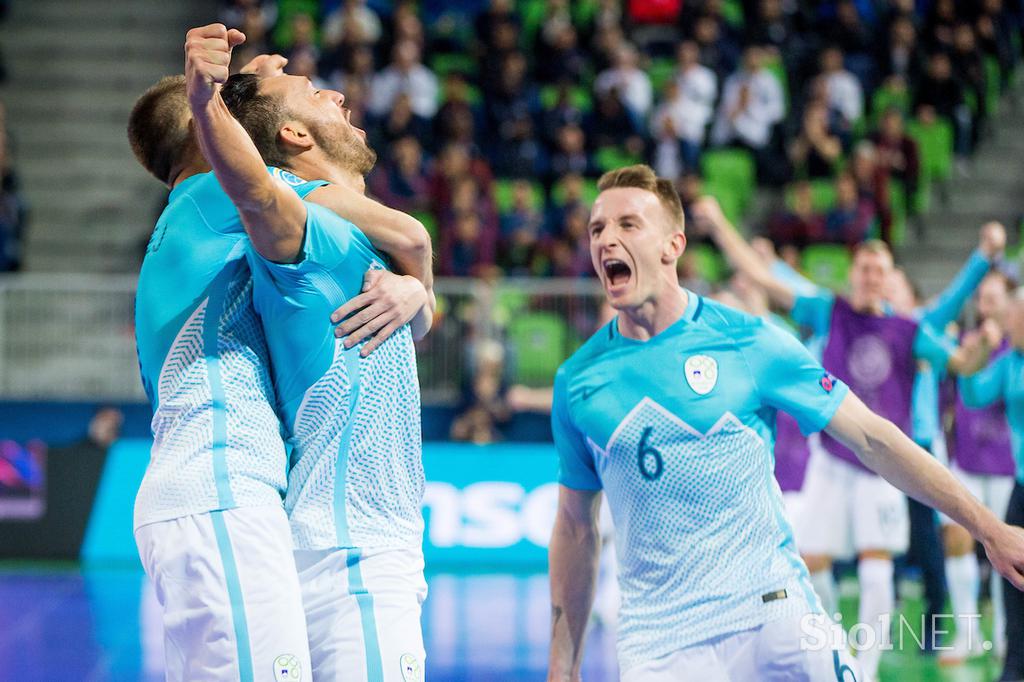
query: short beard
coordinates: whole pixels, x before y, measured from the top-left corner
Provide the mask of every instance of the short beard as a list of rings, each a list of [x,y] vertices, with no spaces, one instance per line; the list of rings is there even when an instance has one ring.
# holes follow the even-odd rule
[[[377,161],[377,154],[351,129],[338,128],[334,130],[326,130],[324,125],[310,125],[310,132],[315,143],[321,148],[328,159],[340,168],[363,177],[369,174]]]

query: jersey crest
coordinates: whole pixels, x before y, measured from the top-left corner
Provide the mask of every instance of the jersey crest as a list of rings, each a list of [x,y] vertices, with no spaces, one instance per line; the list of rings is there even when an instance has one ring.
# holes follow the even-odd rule
[[[698,395],[707,395],[716,386],[718,375],[718,363],[712,357],[705,355],[695,355],[690,357],[685,361],[684,370],[688,384]]]

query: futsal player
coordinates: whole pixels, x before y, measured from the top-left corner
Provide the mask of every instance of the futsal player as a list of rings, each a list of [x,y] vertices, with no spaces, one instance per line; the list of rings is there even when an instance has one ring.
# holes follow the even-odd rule
[[[561,367],[556,377],[552,424],[560,461],[559,505],[550,550],[553,621],[549,680],[578,680],[584,628],[591,603],[598,550],[596,519],[602,491],[606,492],[615,523],[623,601],[619,632],[619,659],[623,680],[861,680],[840,641],[810,647],[805,626],[821,609],[793,543],[773,474],[771,451],[776,410],[793,414],[806,433],[824,428],[858,454],[862,461],[913,495],[963,521],[984,543],[997,568],[1024,588],[1024,532],[1009,528],[973,499],[949,472],[911,442],[894,424],[870,411],[842,382],[825,372],[795,338],[774,326],[678,287],[675,267],[686,246],[681,205],[670,181],[657,178],[647,166],[633,166],[603,175],[589,225],[592,263],[618,316],[598,332]]]
[[[294,536],[315,680],[422,681],[425,654],[419,616],[427,588],[423,576],[421,499],[423,491],[419,389],[411,330],[404,325],[368,356],[362,346],[338,340],[328,317],[334,309],[359,295],[366,269],[386,269],[388,260],[376,250],[358,227],[276,183],[264,171],[264,162],[359,190],[375,159],[362,131],[350,124],[341,93],[314,89],[308,79],[294,76],[226,78],[231,48],[244,38],[217,25],[190,30],[186,45],[186,78],[191,108],[205,156],[239,212],[250,238],[255,303],[268,341],[279,410],[293,450],[286,502]]]
[[[152,458],[136,502],[135,528],[140,554],[163,608],[167,678],[173,680],[277,680],[282,673],[303,680],[311,679],[304,614],[295,566],[289,558],[292,546],[290,528],[282,506],[287,460],[277,417],[265,341],[253,308],[250,270],[245,259],[245,233],[237,214],[211,174],[192,134],[183,77],[164,78],[139,99],[130,118],[129,137],[138,160],[173,191],[151,239],[140,276],[136,305],[136,333],[143,381],[154,408]],[[375,289],[393,292],[392,281],[382,281]]]
[[[912,423],[911,407],[919,363],[926,362],[934,369],[966,374],[982,367],[990,350],[981,337],[972,337],[972,343],[955,348],[924,318],[921,322],[894,314],[888,302],[894,267],[887,245],[875,240],[856,247],[850,272],[850,299],[819,289],[815,294],[796,294],[792,288],[772,275],[711,201],[704,201],[698,210],[715,240],[737,268],[751,276],[781,308],[790,312],[793,320],[824,338],[823,366],[849,386],[871,408],[910,434]],[[860,593],[858,622],[873,628],[872,646],[862,646],[859,653],[866,674],[874,677],[889,634],[889,620],[895,608],[893,556],[905,552],[909,544],[908,506],[899,490],[865,466],[851,449],[828,433],[822,434],[823,455],[810,458],[803,493],[806,517],[801,523],[800,545],[816,585],[830,584],[832,559],[857,556]],[[996,243],[986,257],[990,261],[997,256]],[[944,313],[946,307],[939,306],[934,314]]]
[[[983,283],[978,295],[977,312],[981,321],[1000,322],[1005,328],[1005,335],[990,367],[977,375],[960,381],[955,403],[950,455],[952,472],[995,514],[1007,517],[1018,467],[1013,460],[1021,461],[1021,420],[1018,415],[1012,432],[1006,418],[1013,418],[1019,405],[1007,399],[1019,391],[1024,375],[1019,368],[1014,372],[1013,367],[1020,359],[1024,338],[1020,324],[1022,304],[1014,298],[1011,281],[1001,273],[991,273]],[[947,570],[954,614],[978,614],[979,574],[973,539],[951,520],[943,518],[947,557]],[[991,589],[994,616],[993,631],[996,656],[1007,654],[1007,644],[1014,636],[1019,643],[1024,635],[1019,607],[1015,625],[1008,627],[1005,604],[1014,601],[1015,595],[1004,595],[1005,588],[1000,577],[994,574]],[[1012,658],[1008,656],[1004,679],[1024,679],[1024,663],[1019,645]],[[951,657],[954,661],[976,653],[968,648],[968,640],[958,631]],[[970,644],[979,648],[982,639],[977,631],[972,631]],[[1015,523],[1021,525],[1019,506]]]

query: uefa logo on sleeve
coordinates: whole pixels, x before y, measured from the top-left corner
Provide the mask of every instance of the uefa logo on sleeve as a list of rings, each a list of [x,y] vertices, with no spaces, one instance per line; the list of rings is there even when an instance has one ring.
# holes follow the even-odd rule
[[[831,393],[833,389],[835,384],[835,380],[833,376],[827,372],[825,372],[819,381],[820,385],[824,389],[826,393]]]

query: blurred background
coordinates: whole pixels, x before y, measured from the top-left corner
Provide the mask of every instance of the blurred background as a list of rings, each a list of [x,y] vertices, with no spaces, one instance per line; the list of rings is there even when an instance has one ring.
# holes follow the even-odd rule
[[[556,367],[606,319],[589,258],[585,223],[601,172],[641,161],[676,181],[684,206],[709,193],[747,234],[767,236],[783,258],[820,285],[844,289],[851,245],[871,236],[886,240],[926,296],[946,284],[975,243],[980,223],[1001,219],[1011,231],[1011,268],[1018,267],[1024,188],[1024,112],[1019,105],[1024,5],[1020,0],[200,0],[112,2],[108,0],[0,0],[0,559],[0,661],[0,680],[162,680],[159,620],[138,564],[130,525],[133,498],[148,459],[150,414],[138,375],[132,324],[136,272],[167,192],[133,161],[124,130],[133,101],[160,76],[181,71],[183,34],[190,27],[218,20],[247,34],[238,65],[265,51],[288,56],[288,71],[340,91],[380,157],[367,189],[381,201],[417,216],[434,235],[439,306],[434,331],[418,346],[428,484],[426,549],[431,591],[424,615],[430,679],[539,679],[545,668],[548,623],[545,547],[553,514],[555,460],[548,425],[548,391]],[[729,268],[708,239],[692,224],[679,281],[702,295],[723,289]],[[914,651],[883,658],[883,679],[993,679],[990,661],[946,672]],[[595,627],[587,659],[588,679],[616,679],[611,626]],[[910,586],[904,608],[919,608]]]

